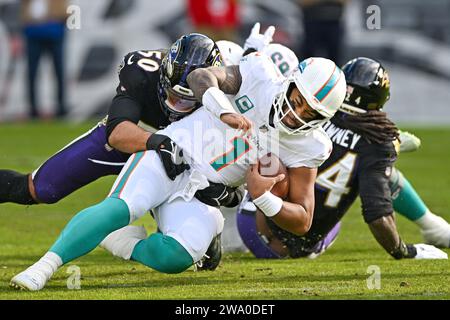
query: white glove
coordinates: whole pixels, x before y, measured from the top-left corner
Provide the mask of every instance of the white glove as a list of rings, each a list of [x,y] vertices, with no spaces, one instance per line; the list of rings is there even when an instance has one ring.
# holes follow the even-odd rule
[[[443,251],[431,245],[423,244],[415,244],[414,246],[417,251],[417,255],[413,258],[416,259],[448,259],[448,254]]]
[[[244,46],[244,51],[245,51],[250,48],[256,49],[258,51],[262,51],[265,47],[271,43],[273,39],[272,38],[274,34],[275,30],[275,27],[273,26],[268,27],[264,34],[260,34],[260,24],[258,21],[253,27],[249,36],[246,40]]]
[[[415,151],[419,148],[421,144],[421,140],[416,136],[415,135],[405,131],[400,131],[400,137],[399,137],[401,141],[400,146],[400,152],[402,153],[407,152],[411,152]]]

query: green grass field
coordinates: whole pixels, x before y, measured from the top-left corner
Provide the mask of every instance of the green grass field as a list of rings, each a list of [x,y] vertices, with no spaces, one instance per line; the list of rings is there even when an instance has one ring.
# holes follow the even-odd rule
[[[179,275],[164,275],[132,262],[124,262],[113,257],[100,249],[61,268],[45,289],[37,293],[14,291],[8,287],[9,280],[16,274],[35,262],[51,245],[70,218],[81,209],[103,199],[115,178],[108,177],[80,190],[57,204],[26,207],[7,204],[0,205],[0,299],[450,299],[450,261],[394,260],[378,246],[362,219],[359,203],[355,204],[343,221],[343,228],[334,246],[322,256],[314,260],[256,260],[249,254],[225,254],[221,264],[215,272],[196,273],[191,269]],[[450,157],[450,129],[410,129],[422,139],[422,148],[414,154],[405,154],[400,157],[398,166],[417,189],[430,208],[450,221],[450,170],[447,162]],[[38,124],[0,125],[0,168],[9,168],[28,172],[40,165],[45,159],[80,134],[89,129],[92,124],[76,125],[50,122]],[[398,217],[399,231],[406,242],[418,243],[422,241],[418,228],[402,217]],[[81,271],[81,290],[71,290],[67,289],[68,267],[77,265]],[[368,269],[373,264],[381,269],[381,288],[370,290],[367,285]],[[142,221],[149,230],[154,230],[155,226],[149,215]]]

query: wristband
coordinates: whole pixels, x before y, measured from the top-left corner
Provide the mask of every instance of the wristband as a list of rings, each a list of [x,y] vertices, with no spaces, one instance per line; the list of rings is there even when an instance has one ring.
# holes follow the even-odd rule
[[[223,91],[216,87],[211,87],[206,90],[202,97],[202,103],[205,108],[215,116],[219,119],[222,114],[229,113],[236,113],[231,103]]]
[[[268,217],[272,217],[279,213],[281,209],[283,204],[283,200],[280,198],[276,196],[269,191],[266,191],[265,193],[256,199],[253,200],[253,203]]]

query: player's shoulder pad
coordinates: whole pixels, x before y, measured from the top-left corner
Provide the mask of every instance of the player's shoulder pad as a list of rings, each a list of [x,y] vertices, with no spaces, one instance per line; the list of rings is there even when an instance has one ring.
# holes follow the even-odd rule
[[[120,91],[124,93],[131,93],[135,90],[142,87],[147,85],[148,77],[146,76],[146,72],[153,72],[159,69],[160,58],[163,54],[161,50],[149,51],[136,51],[130,52],[124,56],[120,65],[118,69],[118,73],[120,84]],[[150,57],[149,52],[159,52],[158,57],[159,61],[156,59],[152,60],[148,57]],[[153,69],[148,63],[154,63]],[[143,59],[150,59],[148,61]]]
[[[317,141],[316,148],[314,148],[314,154],[312,154],[311,167],[318,167],[324,163],[330,156],[332,152],[333,148],[333,144],[331,140],[322,127],[319,127],[312,132],[316,141]]]
[[[284,78],[279,70],[268,56],[260,52],[253,52],[241,58],[239,65],[239,68],[243,81],[247,78],[251,78],[253,82],[254,81],[263,80],[270,80],[272,81],[283,80]]]
[[[333,147],[331,140],[326,133],[323,128],[319,127],[308,134],[305,138],[307,142],[302,142],[301,145],[296,145],[295,142],[296,141],[295,136],[290,136],[289,139],[295,139],[291,146],[292,156],[284,160],[289,161],[285,163],[288,167],[300,167],[317,168],[330,157]]]

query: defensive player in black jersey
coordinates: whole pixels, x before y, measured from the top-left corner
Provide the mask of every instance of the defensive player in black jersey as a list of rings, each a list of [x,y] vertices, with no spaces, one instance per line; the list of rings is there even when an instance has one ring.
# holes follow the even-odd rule
[[[0,170],[0,203],[10,202],[27,205],[42,203],[50,204],[58,201],[80,188],[104,176],[118,174],[131,154],[143,150],[164,148],[168,150],[177,147],[162,137],[151,133],[191,113],[200,106],[186,82],[187,75],[196,68],[222,65],[222,59],[217,45],[210,39],[203,35],[194,33],[180,37],[171,47],[169,51],[163,50],[138,51],[127,54],[119,68],[119,84],[116,90],[116,94],[112,100],[107,117],[90,131],[79,137],[50,158],[31,174],[23,174],[9,170]],[[179,158],[183,156],[173,149],[171,153],[165,152],[160,154],[168,175],[173,178],[187,167]],[[164,159],[171,156],[175,159]]]
[[[448,258],[446,253],[430,245],[418,244],[414,245],[405,243],[398,234],[393,213],[391,188],[389,182],[397,155],[393,142],[398,138],[398,129],[381,110],[388,98],[390,85],[388,73],[380,63],[368,58],[358,58],[348,62],[343,68],[347,83],[347,95],[342,108],[324,127],[333,142],[333,153],[319,169],[315,190],[315,206],[313,222],[309,232],[303,236],[296,236],[280,228],[268,218],[261,214],[249,199],[244,200],[238,212],[238,228],[243,241],[257,258],[304,257],[314,257],[323,252],[335,239],[340,227],[340,221],[359,195],[362,203],[362,213],[365,221],[376,239],[387,252],[396,259],[407,258]]]

